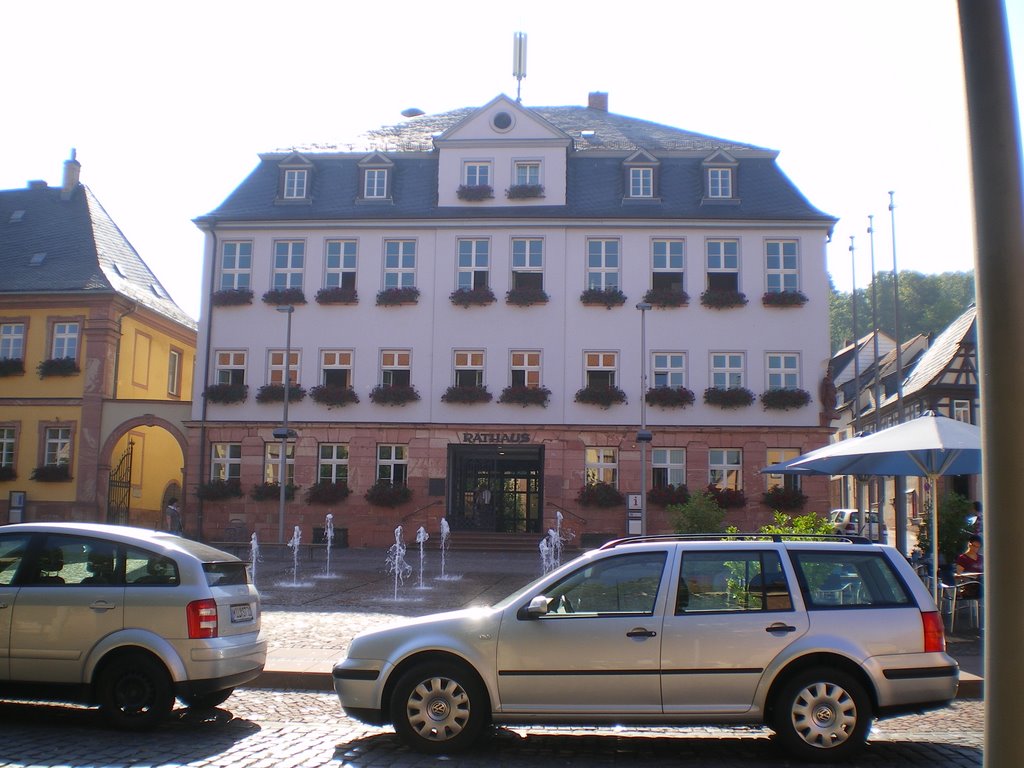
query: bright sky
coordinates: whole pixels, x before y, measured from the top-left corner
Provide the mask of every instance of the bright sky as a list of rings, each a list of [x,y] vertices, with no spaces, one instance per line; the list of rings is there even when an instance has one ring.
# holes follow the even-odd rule
[[[610,111],[778,150],[781,167],[817,208],[840,218],[829,251],[829,268],[838,289],[851,287],[850,235],[856,236],[857,285],[862,288],[870,278],[869,213],[875,216],[875,268],[892,269],[892,242],[888,190],[894,190],[898,268],[932,273],[973,269],[973,240],[962,62],[956,0],[635,0],[630,3],[521,1],[513,5],[467,0],[424,2],[201,0],[154,3],[119,0],[36,0],[6,7],[0,34],[0,71],[5,72],[0,189],[23,188],[31,178],[60,184],[63,162],[76,147],[83,178],[183,310],[198,318],[203,239],[191,220],[215,208],[256,166],[258,152],[312,142],[336,143],[402,120],[400,110],[414,106],[431,113],[484,104],[499,93],[515,96],[511,39],[519,29],[528,34],[528,73],[521,86],[525,106],[585,105],[589,91],[608,91]],[[1006,0],[1019,84],[1024,83],[1024,0]]]

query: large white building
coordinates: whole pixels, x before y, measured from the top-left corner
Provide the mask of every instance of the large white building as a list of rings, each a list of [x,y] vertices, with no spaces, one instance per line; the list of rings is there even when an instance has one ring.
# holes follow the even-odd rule
[[[825,245],[836,219],[813,207],[776,165],[777,152],[610,113],[606,94],[593,93],[587,107],[527,107],[502,95],[482,107],[417,118],[370,134],[369,151],[326,148],[269,153],[217,209],[195,221],[206,234],[206,278],[196,370],[196,392],[188,464],[190,521],[206,539],[256,530],[261,540],[274,540],[282,529],[322,527],[328,511],[355,546],[389,544],[397,524],[436,532],[443,516],[453,532],[542,535],[562,516],[562,526],[586,541],[638,531],[635,493],[652,486],[645,520],[647,532],[671,531],[664,485],[731,490],[727,521],[747,529],[772,515],[763,493],[784,480],[758,474],[762,467],[825,444],[830,429],[820,395],[830,353]],[[275,488],[280,466],[284,369],[291,371],[286,461],[295,492],[281,518]],[[365,493],[380,479],[408,488],[410,498],[366,500]],[[826,482],[806,479],[807,509],[827,511]],[[318,481],[344,481],[353,492],[341,501],[321,482],[314,504],[306,496]],[[652,434],[643,483],[638,429],[644,420]],[[597,480],[618,488],[625,500],[589,489]]]

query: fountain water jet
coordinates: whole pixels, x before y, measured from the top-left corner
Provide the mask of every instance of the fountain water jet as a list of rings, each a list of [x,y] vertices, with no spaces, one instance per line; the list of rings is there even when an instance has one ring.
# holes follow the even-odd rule
[[[256,587],[256,582],[257,562],[261,559],[259,546],[256,532],[255,531],[251,534],[250,543],[250,559],[251,563],[250,568],[250,574],[253,586]]]
[[[292,554],[293,560],[293,578],[292,582],[293,586],[297,586],[298,560],[299,548],[301,541],[301,529],[297,524],[293,530],[293,538],[288,542],[287,546],[293,550]]]
[[[325,576],[332,577],[331,568],[331,556],[333,544],[334,533],[333,518],[333,514],[327,513],[325,520],[326,561],[325,572]]]
[[[395,542],[389,549],[386,562],[387,566],[387,573],[394,573],[394,599],[398,600],[398,588],[400,584],[404,582],[405,577],[411,573],[412,568],[405,560],[406,546],[403,541],[402,534],[403,530],[401,524],[395,528]]]
[[[424,548],[425,542],[429,539],[429,535],[422,525],[417,531],[416,540],[419,545],[420,562],[419,565],[419,579],[418,588],[424,589],[423,576],[425,557]]]

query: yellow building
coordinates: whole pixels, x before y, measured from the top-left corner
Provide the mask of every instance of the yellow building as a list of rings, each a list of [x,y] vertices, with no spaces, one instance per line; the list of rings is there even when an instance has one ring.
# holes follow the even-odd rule
[[[79,181],[81,167],[73,155],[65,164],[63,184],[56,188],[35,180],[23,189],[0,191],[0,522],[47,520],[103,521],[159,528],[168,499],[182,497],[185,433],[182,423],[190,409],[196,338],[195,322],[177,306],[89,189]]]

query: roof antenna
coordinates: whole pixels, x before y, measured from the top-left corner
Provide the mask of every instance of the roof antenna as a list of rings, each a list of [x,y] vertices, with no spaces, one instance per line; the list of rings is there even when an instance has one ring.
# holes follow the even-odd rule
[[[514,51],[513,74],[517,81],[517,91],[516,102],[521,103],[521,81],[526,75],[527,37],[526,32],[514,32]]]

